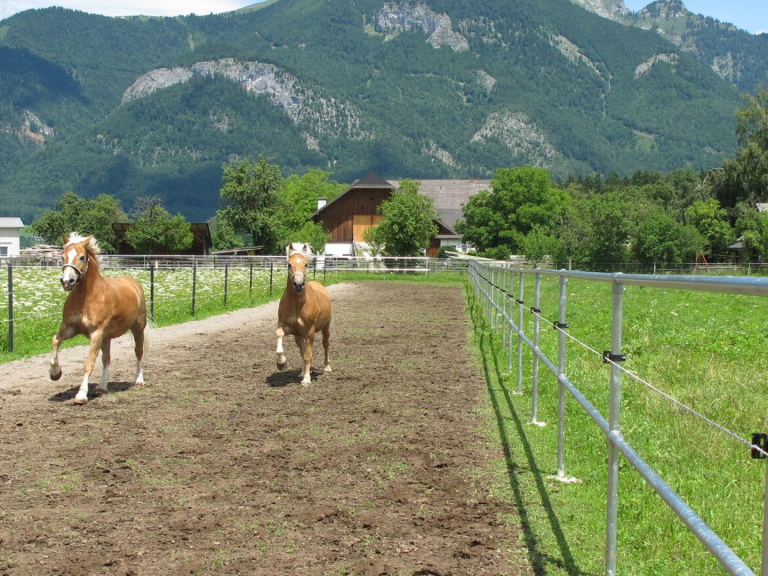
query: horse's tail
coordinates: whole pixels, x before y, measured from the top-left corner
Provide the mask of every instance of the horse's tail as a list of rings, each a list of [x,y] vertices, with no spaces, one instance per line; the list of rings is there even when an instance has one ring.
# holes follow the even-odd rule
[[[146,356],[149,352],[151,348],[153,340],[153,331],[156,325],[153,317],[147,311],[147,315],[146,324],[144,330],[144,355]]]

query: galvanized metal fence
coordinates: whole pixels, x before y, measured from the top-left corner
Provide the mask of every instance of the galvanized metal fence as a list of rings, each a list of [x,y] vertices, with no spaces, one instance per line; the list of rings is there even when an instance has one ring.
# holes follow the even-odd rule
[[[562,480],[569,480],[565,473],[565,398],[568,391],[604,434],[608,442],[607,521],[605,553],[605,575],[616,575],[618,502],[619,456],[623,455],[628,462],[704,545],[728,573],[734,575],[755,575],[752,571],[636,451],[622,436],[620,424],[622,373],[622,325],[623,295],[627,285],[760,296],[768,296],[768,278],[683,276],[673,275],[666,276],[536,269],[514,269],[503,263],[488,263],[472,262],[469,267],[469,279],[475,295],[484,310],[488,324],[494,332],[501,332],[502,347],[507,351],[508,373],[512,374],[513,340],[517,336],[517,392],[522,394],[524,345],[532,350],[532,423],[537,424],[539,369],[541,363],[556,377],[558,384],[557,477]],[[567,299],[566,285],[570,278],[611,284],[612,292],[611,349],[603,352],[603,361],[611,364],[609,413],[606,419],[566,375]],[[540,349],[541,309],[541,281],[544,276],[557,278],[559,284],[558,301],[558,319],[553,323],[558,332],[558,355],[556,363]],[[766,498],[764,504],[763,539],[761,576],[768,576],[768,492],[768,467],[766,473]],[[524,276],[534,276],[534,305],[527,309],[524,305]],[[748,442],[754,458],[765,458],[768,437],[762,434],[762,439]],[[526,309],[534,314],[532,339],[524,332],[523,315]]]

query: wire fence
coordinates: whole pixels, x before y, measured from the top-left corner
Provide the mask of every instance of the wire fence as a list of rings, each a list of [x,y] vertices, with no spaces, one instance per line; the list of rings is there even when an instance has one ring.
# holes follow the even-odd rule
[[[581,271],[516,269],[497,263],[471,263],[469,274],[474,293],[484,312],[486,325],[501,338],[502,348],[507,350],[508,372],[513,373],[514,340],[517,339],[517,394],[523,394],[523,352],[524,346],[532,352],[531,424],[538,425],[539,383],[539,365],[543,364],[558,380],[557,437],[557,479],[566,482],[573,480],[565,475],[565,393],[570,393],[608,439],[608,470],[605,575],[616,575],[617,544],[618,474],[618,456],[622,455],[711,553],[729,574],[753,575],[752,570],[728,546],[661,477],[623,436],[619,425],[621,406],[622,375],[630,377],[713,429],[744,446],[745,453],[755,459],[765,459],[768,455],[768,434],[754,433],[751,441],[681,401],[623,366],[626,356],[622,351],[622,318],[624,286],[629,285],[756,296],[768,296],[768,279],[764,278],[613,274]],[[602,351],[571,334],[567,320],[567,296],[566,285],[569,279],[611,283],[610,349]],[[566,343],[568,339],[611,367],[609,413],[605,417],[570,378],[566,376]],[[544,276],[559,279],[557,320],[545,318],[540,307],[541,281]],[[541,325],[554,326],[558,336],[556,361],[549,358],[540,346]],[[763,521],[761,576],[768,576],[768,528]],[[533,276],[535,282],[533,306],[525,307],[524,298],[524,276]],[[524,327],[524,313],[529,311],[533,314],[533,331],[528,333]],[[768,515],[768,474],[765,479],[764,516]]]
[[[102,274],[107,277],[128,275],[138,280],[144,288],[149,310],[157,322],[170,323],[172,319],[179,321],[207,312],[238,308],[262,302],[282,290],[285,283],[286,259],[280,256],[125,256],[101,255]],[[58,327],[66,294],[60,285],[61,263],[58,259],[29,260],[10,258],[0,269],[0,352],[14,353],[24,341],[50,336]],[[366,274],[384,278],[391,274],[429,275],[440,272],[466,273],[467,260],[414,257],[365,259],[361,258],[338,258],[321,256],[312,259],[309,277],[323,282],[337,281],[340,276],[353,278]]]

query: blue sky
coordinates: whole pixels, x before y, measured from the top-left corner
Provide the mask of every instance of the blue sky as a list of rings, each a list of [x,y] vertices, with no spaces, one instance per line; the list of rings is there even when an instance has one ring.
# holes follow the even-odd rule
[[[682,0],[689,11],[706,16],[710,16],[718,20],[731,23],[751,33],[768,32],[768,1],[764,0]],[[634,11],[638,11],[650,3],[648,0],[625,0],[626,7]]]
[[[200,15],[230,11],[256,2],[256,0],[77,0],[0,0],[0,20],[20,11],[32,8],[40,8],[56,5],[109,16],[143,15],[165,16],[186,15],[192,13]],[[763,31],[768,32],[768,0],[682,0],[690,11],[731,23],[752,33]],[[634,11],[640,10],[648,4],[649,0],[625,0],[625,6]]]

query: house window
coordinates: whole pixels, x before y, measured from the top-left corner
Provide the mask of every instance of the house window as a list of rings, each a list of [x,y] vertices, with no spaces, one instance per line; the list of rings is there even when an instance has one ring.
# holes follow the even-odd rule
[[[8,255],[8,247],[6,246],[0,246],[0,257],[7,257]]]

